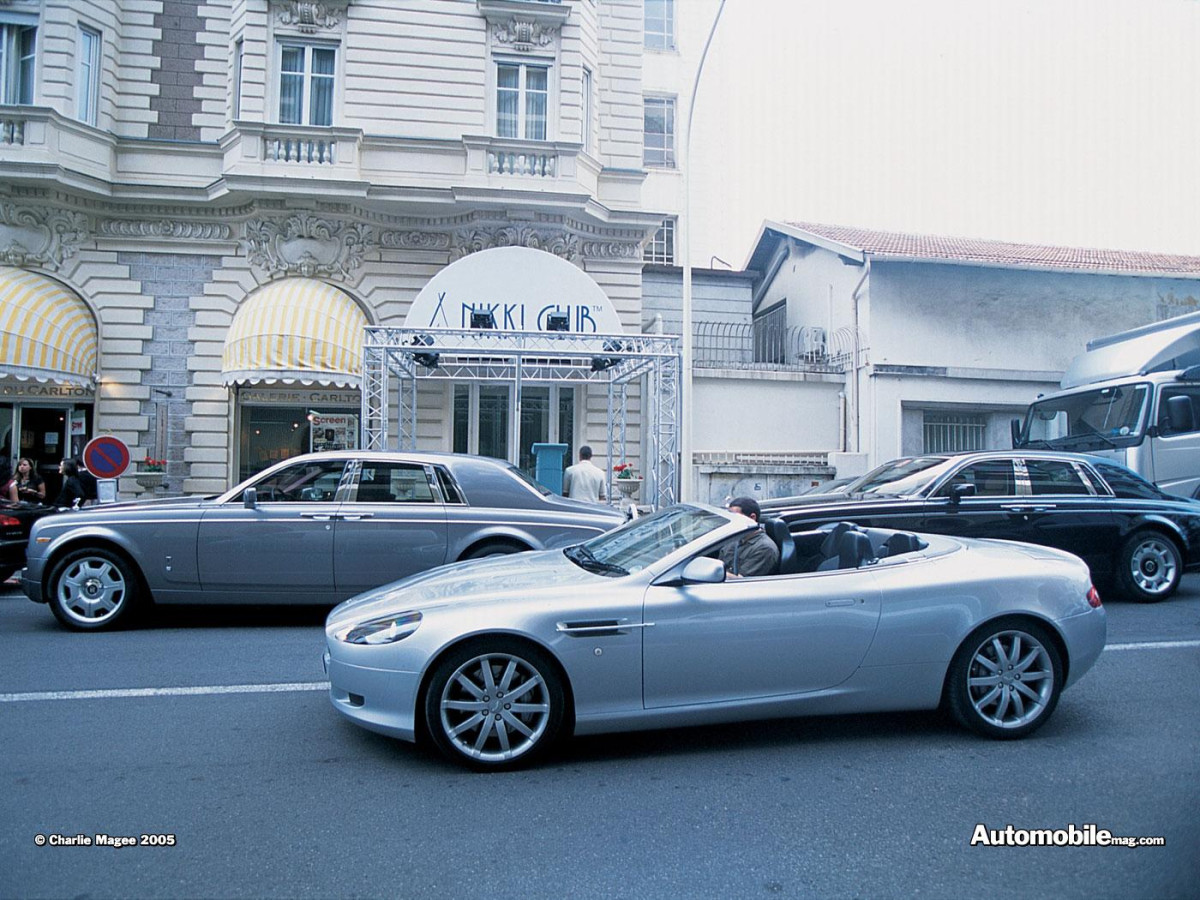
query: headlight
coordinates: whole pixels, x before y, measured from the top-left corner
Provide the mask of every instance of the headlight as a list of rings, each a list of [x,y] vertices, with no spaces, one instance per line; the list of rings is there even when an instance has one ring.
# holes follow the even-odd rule
[[[338,632],[337,637],[344,642],[355,644],[376,645],[393,643],[403,639],[416,631],[422,619],[422,613],[413,611],[374,619],[352,625]]]

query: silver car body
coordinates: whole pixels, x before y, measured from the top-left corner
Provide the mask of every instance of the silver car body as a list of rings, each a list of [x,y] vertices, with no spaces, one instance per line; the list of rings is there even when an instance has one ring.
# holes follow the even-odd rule
[[[924,549],[874,561],[864,568],[683,584],[684,566],[751,526],[748,519],[700,505],[684,507],[721,517],[719,526],[621,578],[587,572],[559,550],[449,566],[368,592],[335,608],[327,618],[325,659],[333,707],[359,726],[414,741],[424,685],[433,666],[456,645],[485,636],[519,637],[552,656],[569,687],[575,734],[801,715],[933,708],[939,705],[951,660],[972,630],[999,617],[1018,616],[1048,627],[1059,641],[1069,686],[1093,665],[1106,642],[1106,614],[1086,601],[1091,584],[1086,565],[1069,553],[1025,544],[924,535]],[[358,624],[405,612],[420,612],[420,626],[403,640],[376,646],[348,643],[346,634]]]
[[[502,461],[458,454],[334,451],[303,455],[277,464],[219,496],[202,499],[171,499],[100,506],[49,517],[31,532],[23,588],[29,598],[45,603],[51,590],[48,580],[58,559],[79,548],[112,549],[133,563],[155,603],[334,604],[368,588],[441,565],[489,547],[526,550],[560,546],[600,534],[624,521],[624,515],[612,508],[574,501],[541,491]],[[368,492],[367,475],[387,472],[389,488],[420,492],[417,499]],[[273,499],[265,485],[297,485],[286,498]],[[255,489],[255,503],[247,506],[246,489]]]

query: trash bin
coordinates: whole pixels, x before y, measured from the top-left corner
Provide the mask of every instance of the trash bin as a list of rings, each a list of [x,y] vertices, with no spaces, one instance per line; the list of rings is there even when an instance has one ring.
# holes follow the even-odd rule
[[[563,490],[563,460],[568,448],[568,444],[556,443],[534,443],[531,448],[535,458],[535,480],[554,493],[561,495]]]

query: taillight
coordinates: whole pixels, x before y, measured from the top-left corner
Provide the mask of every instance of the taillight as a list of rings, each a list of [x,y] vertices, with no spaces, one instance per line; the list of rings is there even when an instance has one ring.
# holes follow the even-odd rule
[[[1090,588],[1086,596],[1089,604],[1092,608],[1099,608],[1102,604],[1101,598],[1099,592],[1093,584]]]
[[[21,523],[20,520],[14,517],[6,515],[0,515],[0,526],[7,527],[19,527]]]

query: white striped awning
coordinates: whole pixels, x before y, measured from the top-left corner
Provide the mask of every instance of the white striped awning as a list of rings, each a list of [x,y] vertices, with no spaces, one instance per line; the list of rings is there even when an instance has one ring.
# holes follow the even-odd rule
[[[46,276],[14,267],[0,266],[0,376],[10,376],[22,380],[50,381],[94,387],[97,372],[98,334],[96,320],[82,299],[67,287]]]
[[[359,387],[361,383],[362,353],[366,316],[350,296],[336,288],[314,279],[288,278],[265,286],[246,299],[235,315],[226,338],[223,355],[222,378],[226,385],[253,383],[299,383]]]

